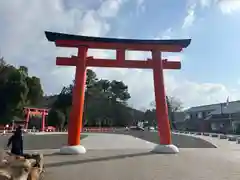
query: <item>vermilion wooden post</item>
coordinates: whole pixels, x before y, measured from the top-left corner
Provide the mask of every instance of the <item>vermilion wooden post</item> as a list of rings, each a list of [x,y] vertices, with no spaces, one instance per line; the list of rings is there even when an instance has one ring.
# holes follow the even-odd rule
[[[27,109],[27,114],[25,122],[26,122],[25,127],[23,128],[27,129],[28,127],[30,116],[30,111],[31,110]]]
[[[45,125],[46,117],[48,114],[48,109],[31,108],[29,108],[25,107],[24,110],[24,112],[26,115],[25,123],[24,128],[27,129],[28,129],[29,119],[30,121],[30,115],[39,115],[43,116],[40,118],[42,118],[41,121],[41,128],[40,126],[41,131],[45,131]]]
[[[84,106],[85,85],[86,77],[86,68],[87,52],[88,48],[83,46],[82,46],[78,48],[78,56],[76,68],[75,79],[75,83],[73,91],[72,108],[70,116],[70,120],[68,124],[68,145],[72,146],[79,145],[80,143],[80,138],[82,126],[82,122]]]
[[[156,114],[158,125],[158,131],[160,139],[160,144],[166,145],[171,144],[171,134],[169,121],[168,117],[168,113],[166,101],[166,97],[164,84],[163,69],[160,51],[156,50],[153,50],[152,53],[153,68],[154,88],[156,104]]]
[[[44,110],[42,113],[42,118],[41,127],[41,131],[44,132],[45,130],[45,121],[46,115]]]

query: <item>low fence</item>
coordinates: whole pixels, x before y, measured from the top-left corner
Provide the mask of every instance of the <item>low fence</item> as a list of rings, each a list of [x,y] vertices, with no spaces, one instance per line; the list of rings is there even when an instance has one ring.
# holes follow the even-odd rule
[[[83,132],[112,132],[116,131],[117,128],[105,127],[107,128],[101,127],[85,127],[84,129],[83,127]]]
[[[120,131],[125,128],[123,128],[119,127],[121,128],[115,127],[116,128],[110,127],[86,127],[82,129],[82,132],[97,133],[108,133]],[[40,133],[42,132],[38,130],[26,129],[28,130],[24,130],[23,133],[28,133],[32,134],[36,133]],[[6,132],[2,131],[2,133],[0,130],[0,136],[5,136],[13,133],[11,132],[13,131],[4,131]],[[45,131],[45,133],[50,133],[48,134],[55,133],[61,133],[66,132],[67,134],[67,130],[63,130],[65,131]]]
[[[235,143],[240,144],[240,135],[223,134],[213,133],[199,132],[183,131],[174,131],[174,133],[182,134],[199,136],[209,136],[214,138],[218,138],[224,140],[232,141],[233,142],[237,142]]]
[[[118,129],[117,128],[103,127],[86,127],[82,129],[82,132],[114,132]],[[65,130],[61,131],[44,131],[47,132],[67,132],[66,128]],[[28,128],[27,132],[34,132],[33,130],[29,129]],[[41,132],[39,131],[34,131],[37,132]]]

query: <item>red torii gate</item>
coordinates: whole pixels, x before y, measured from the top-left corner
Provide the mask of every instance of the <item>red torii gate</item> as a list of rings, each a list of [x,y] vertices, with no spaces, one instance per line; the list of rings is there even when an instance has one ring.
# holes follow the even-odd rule
[[[28,129],[29,119],[30,121],[30,115],[40,115],[42,116],[41,123],[41,131],[43,131],[44,133],[45,129],[45,123],[46,117],[48,114],[49,109],[35,108],[28,107],[24,107],[24,112],[26,116],[25,125],[25,127],[23,128]]]
[[[60,152],[68,154],[85,153],[86,151],[84,147],[80,145],[80,135],[82,127],[82,123],[84,104],[84,97],[86,74],[86,67],[103,67],[126,68],[132,68],[153,69],[153,73],[156,105],[156,112],[160,141],[160,145],[153,150],[156,152],[162,152],[177,153],[178,149],[176,146],[172,145],[170,128],[167,109],[163,73],[163,69],[181,69],[181,62],[170,62],[161,59],[161,52],[180,52],[189,45],[191,41],[190,39],[176,40],[137,40],[127,39],[105,38],[82,36],[51,32],[45,32],[48,41],[55,42],[56,47],[65,47],[78,48],[78,55],[70,57],[57,57],[56,62],[57,65],[66,66],[76,66],[75,83],[73,92],[72,107],[69,124],[68,125],[68,145],[60,149]],[[97,59],[93,57],[87,57],[87,52],[89,48],[98,49],[109,49],[116,50],[116,60],[108,59]],[[125,54],[126,50],[152,51],[152,59],[144,60],[125,60]]]

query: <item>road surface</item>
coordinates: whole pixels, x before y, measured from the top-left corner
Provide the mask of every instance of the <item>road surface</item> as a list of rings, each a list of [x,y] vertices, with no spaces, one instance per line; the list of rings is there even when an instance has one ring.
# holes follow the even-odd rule
[[[57,149],[67,144],[67,134],[59,134],[35,135],[27,134],[25,135],[24,136],[24,149],[27,150],[31,150],[50,149]],[[208,142],[204,140],[194,137],[173,134],[172,136],[173,144],[174,144],[180,148],[214,148],[215,146]],[[144,140],[158,144],[159,143],[159,139],[157,133],[153,132],[143,131],[145,132],[139,131],[126,131],[122,130],[114,133],[121,134],[130,135]],[[9,136],[0,136],[0,144],[3,149],[6,145]],[[91,132],[87,134],[91,135]]]

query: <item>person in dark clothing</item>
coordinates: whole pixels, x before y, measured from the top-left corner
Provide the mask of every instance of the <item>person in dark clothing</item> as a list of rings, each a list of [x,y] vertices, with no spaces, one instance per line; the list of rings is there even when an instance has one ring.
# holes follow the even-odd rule
[[[22,156],[23,154],[23,144],[22,131],[21,126],[20,126],[16,128],[16,130],[13,135],[9,138],[7,146],[8,148],[11,144],[11,153],[13,154]]]

